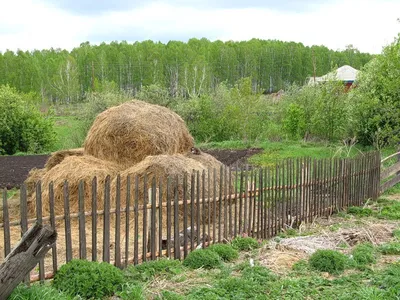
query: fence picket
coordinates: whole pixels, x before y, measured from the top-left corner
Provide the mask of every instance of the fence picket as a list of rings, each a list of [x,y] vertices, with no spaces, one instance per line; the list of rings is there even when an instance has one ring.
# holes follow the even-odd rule
[[[121,268],[122,267],[121,260],[121,245],[120,241],[121,227],[121,178],[119,174],[118,174],[116,183],[115,208],[115,243],[114,247],[115,251],[114,253],[115,265],[116,267]]]
[[[64,183],[63,193],[64,203],[64,208],[65,228],[65,233],[66,253],[66,262],[68,262],[72,260],[72,244],[70,215],[69,190],[69,186],[67,180],[65,180]]]
[[[79,182],[78,189],[78,197],[79,215],[78,219],[79,219],[79,258],[82,259],[86,259],[86,240],[85,219],[85,208],[84,203],[85,199],[84,198],[84,183],[82,180]]]
[[[104,193],[104,207],[103,226],[103,261],[109,263],[110,261],[110,176],[107,176],[105,180]]]
[[[11,242],[10,227],[9,213],[8,206],[7,193],[7,189],[5,188],[4,187],[2,195],[3,207],[3,224],[4,224],[3,228],[4,232],[4,257],[5,257],[10,253],[11,249],[10,240]]]
[[[54,203],[54,189],[53,182],[49,182],[49,202],[50,220],[50,224],[52,228],[56,228],[55,218]],[[57,243],[54,243],[54,244],[52,248],[52,261],[53,273],[56,273],[58,269],[57,252]]]
[[[92,181],[92,212],[91,216],[92,220],[92,261],[97,261],[97,177],[95,176]]]
[[[129,175],[127,176],[126,189],[126,207],[125,212],[126,210],[125,217],[125,252],[124,267],[126,268],[128,264],[129,258],[129,251],[130,231],[130,211],[131,191],[131,176]]]

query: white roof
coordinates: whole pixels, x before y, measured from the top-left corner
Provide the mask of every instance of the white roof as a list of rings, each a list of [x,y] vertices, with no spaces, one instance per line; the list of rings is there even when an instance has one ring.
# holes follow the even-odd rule
[[[326,80],[332,79],[336,79],[342,81],[355,81],[357,75],[359,71],[355,69],[350,66],[346,65],[344,65],[336,70],[336,71],[329,73],[321,77]]]
[[[355,81],[358,73],[359,71],[347,65],[344,65],[336,70],[320,77],[315,77],[315,82],[321,82],[330,80],[349,81]],[[309,81],[309,85],[310,84],[314,83],[314,79],[312,76]]]

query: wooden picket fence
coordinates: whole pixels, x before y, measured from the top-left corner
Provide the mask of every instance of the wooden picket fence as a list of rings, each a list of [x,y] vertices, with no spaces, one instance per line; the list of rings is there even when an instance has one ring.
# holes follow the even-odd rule
[[[313,159],[308,158],[288,159],[272,167],[252,169],[226,168],[219,170],[206,170],[169,178],[128,177],[125,184],[121,186],[121,178],[117,176],[116,185],[113,189],[109,175],[103,182],[95,178],[90,182],[64,182],[60,197],[56,197],[55,185],[43,186],[38,182],[33,193],[23,185],[20,194],[20,204],[17,210],[8,207],[6,191],[3,192],[3,219],[0,230],[4,244],[0,251],[5,257],[30,225],[37,222],[49,224],[58,231],[57,243],[31,275],[30,281],[44,280],[53,276],[61,265],[75,258],[109,262],[121,268],[161,257],[183,258],[195,248],[207,246],[212,243],[228,241],[237,236],[246,235],[261,239],[267,239],[289,228],[296,228],[303,222],[309,222],[318,217],[328,216],[349,206],[360,206],[368,199],[377,199],[380,189],[380,153],[372,152],[355,158]],[[62,214],[54,213],[55,201],[60,201],[64,208]],[[78,194],[72,198],[72,185],[78,186]],[[42,189],[48,189],[48,197],[42,198]],[[90,187],[90,195],[85,197],[85,185]],[[49,213],[43,213],[44,204],[49,206]],[[29,208],[35,205],[35,212],[32,217]],[[99,191],[104,191],[99,198]]]

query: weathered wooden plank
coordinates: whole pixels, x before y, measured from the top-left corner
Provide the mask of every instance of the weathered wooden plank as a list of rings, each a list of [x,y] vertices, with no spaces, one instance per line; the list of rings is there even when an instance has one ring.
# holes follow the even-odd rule
[[[203,170],[202,173],[202,214],[201,212],[202,218],[202,236],[201,234],[202,240],[202,247],[204,250],[206,239],[205,240],[206,233],[206,215],[205,204],[206,200],[205,185],[206,185],[205,178],[205,170]],[[198,235],[200,238],[200,233]],[[200,209],[200,208],[201,207],[197,208]],[[179,235],[179,230],[178,233]]]
[[[391,166],[386,168],[382,171],[380,175],[380,179],[382,180],[394,175],[399,172],[400,172],[400,161],[398,161],[398,162]]]
[[[28,223],[27,204],[27,188],[25,184],[24,183],[21,187],[20,192],[20,211],[21,231],[21,237],[27,232],[28,228]],[[30,281],[30,276],[29,271],[24,280],[25,283],[29,285]]]
[[[191,233],[195,232],[194,231],[194,224],[195,204],[195,176],[194,169],[191,174],[191,182],[190,201],[190,223]],[[195,247],[194,242],[194,234],[191,234],[190,237],[190,247],[191,251],[193,251]]]
[[[84,194],[84,183],[82,179],[79,183],[78,190],[78,195],[79,217],[78,216],[79,223],[79,258],[82,259],[86,259],[87,254],[86,249],[86,243],[85,212],[85,208],[84,201],[85,203]]]
[[[392,187],[398,183],[400,182],[400,175],[397,175],[388,181],[384,183],[380,186],[380,192],[382,193],[386,191],[388,189]]]
[[[68,262],[72,260],[72,247],[71,226],[70,214],[69,195],[69,187],[68,182],[69,181],[65,180],[63,189],[64,207],[65,228],[65,233],[66,253],[66,262]]]
[[[92,180],[92,212],[91,216],[92,220],[92,261],[97,261],[97,177],[95,176]]]
[[[109,263],[110,261],[110,176],[107,176],[105,181],[104,202],[104,207],[103,226],[103,261]]]
[[[3,226],[4,234],[4,255],[5,257],[9,254],[11,250],[11,246],[10,242],[11,238],[10,234],[9,213],[8,208],[7,193],[7,189],[3,189],[2,197],[3,205],[3,220],[4,228]]]
[[[148,224],[147,220],[148,216],[147,210],[148,198],[148,192],[147,175],[145,175],[143,181],[143,221],[142,242],[142,258],[143,262],[146,262],[147,260],[148,242],[147,244],[148,234],[148,229],[147,231]]]
[[[212,238],[215,243],[217,236],[216,231],[217,213],[217,209],[216,204],[217,206],[216,197],[216,191],[217,193],[216,184],[216,170],[214,167],[213,172],[213,226],[213,233]]]
[[[163,178],[159,178],[158,193],[158,201],[159,205],[158,214],[158,220],[159,228],[158,239],[159,239],[158,243],[159,249],[158,248],[159,253],[158,256],[161,257],[162,257],[163,253],[162,245],[163,233],[163,212],[162,208],[163,198],[163,186],[162,184]]]
[[[176,259],[180,259],[180,240],[179,221],[179,208],[178,201],[179,203],[178,194],[178,188],[179,178],[177,174],[175,178],[174,191],[174,258]]]
[[[121,231],[121,179],[119,174],[118,173],[116,184],[116,193],[115,198],[116,196],[115,208],[116,212],[115,213],[115,243],[114,247],[115,251],[114,256],[115,262],[115,266],[119,268],[122,268],[121,257],[121,242],[120,244],[121,237],[120,239]]]
[[[134,265],[137,265],[139,261],[138,259],[139,245],[139,224],[138,220],[139,216],[138,206],[139,202],[139,178],[137,174],[135,177],[135,190],[134,209]]]
[[[167,257],[170,257],[171,255],[171,232],[172,228],[171,215],[171,179],[169,176],[167,179]]]
[[[127,176],[126,189],[126,206],[125,213],[126,211],[125,218],[125,254],[124,267],[126,268],[128,264],[129,256],[130,226],[130,214],[131,194],[131,176],[129,175]]]
[[[55,215],[54,204],[55,206],[54,199],[54,189],[53,182],[49,182],[49,203],[50,219],[50,223],[51,227],[55,229],[56,227],[55,219]],[[52,248],[52,261],[53,271],[54,275],[57,272],[58,268],[57,246],[55,242]]]
[[[187,217],[188,213],[187,196],[187,187],[188,175],[185,171],[183,179],[183,226],[184,226],[183,235],[184,252],[183,255],[185,259],[188,253],[188,236],[187,232],[188,224],[188,219]]]
[[[36,265],[41,260],[43,260],[45,255],[55,242],[57,237],[57,235],[54,229],[47,225],[44,227],[38,223],[25,233],[20,241],[17,245],[7,256],[4,261],[0,266],[0,299],[7,299],[14,289]]]
[[[151,218],[150,229],[151,227],[150,234],[150,241],[151,259],[154,260],[157,258],[156,252],[158,249],[158,233],[157,202],[157,185],[155,176],[152,180],[151,187],[151,194],[149,198],[151,201],[152,208],[151,209]]]

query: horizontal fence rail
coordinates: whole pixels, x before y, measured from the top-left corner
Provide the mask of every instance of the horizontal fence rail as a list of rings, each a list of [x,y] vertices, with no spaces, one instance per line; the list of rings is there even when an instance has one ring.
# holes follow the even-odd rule
[[[376,199],[380,191],[380,153],[374,152],[353,159],[312,159],[308,158],[288,159],[272,167],[260,168],[205,170],[163,178],[131,175],[126,178],[116,177],[94,178],[87,181],[54,183],[44,186],[39,180],[34,187],[21,186],[19,203],[13,206],[8,203],[6,190],[2,192],[3,204],[0,236],[4,242],[0,247],[0,261],[5,257],[28,229],[29,225],[37,222],[49,224],[58,231],[58,241],[27,280],[33,281],[51,278],[62,264],[76,258],[109,262],[121,268],[159,257],[184,258],[192,250],[218,242],[223,242],[242,235],[265,239],[276,235],[283,230],[297,227],[303,222],[308,222],[319,216],[326,216],[350,206],[362,205],[368,199]]]

